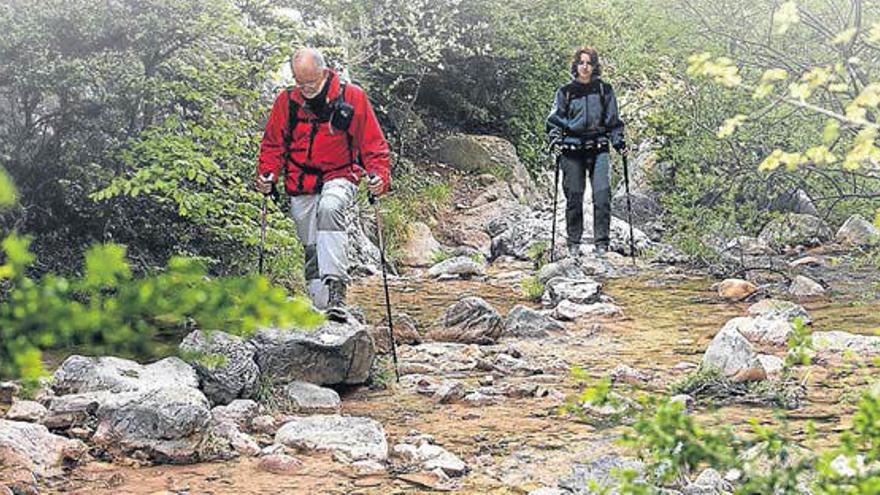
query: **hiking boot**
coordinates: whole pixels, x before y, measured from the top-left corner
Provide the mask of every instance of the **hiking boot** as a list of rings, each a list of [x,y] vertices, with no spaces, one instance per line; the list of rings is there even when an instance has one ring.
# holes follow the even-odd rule
[[[328,279],[325,283],[328,289],[328,302],[325,314],[329,320],[343,322],[347,321],[349,315],[345,303],[347,287],[345,281],[338,279]]]
[[[569,257],[573,258],[577,258],[579,257],[581,253],[580,248],[580,244],[568,244],[568,253]]]
[[[596,244],[594,247],[594,252],[597,257],[603,257],[607,254],[608,250],[608,245],[604,244]]]

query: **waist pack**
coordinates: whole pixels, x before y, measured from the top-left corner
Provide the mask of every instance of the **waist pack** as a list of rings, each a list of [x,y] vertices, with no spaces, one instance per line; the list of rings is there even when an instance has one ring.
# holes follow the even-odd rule
[[[564,152],[569,151],[590,151],[598,153],[609,151],[609,140],[605,137],[583,138],[575,136],[565,136],[559,148]]]

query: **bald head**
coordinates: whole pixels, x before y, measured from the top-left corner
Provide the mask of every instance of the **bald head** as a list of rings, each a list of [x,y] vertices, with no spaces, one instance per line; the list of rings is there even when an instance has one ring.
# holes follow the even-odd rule
[[[301,48],[296,52],[291,60],[292,70],[298,86],[300,87],[304,96],[311,98],[320,93],[327,77],[326,70],[326,64],[323,56],[317,49],[311,48]]]

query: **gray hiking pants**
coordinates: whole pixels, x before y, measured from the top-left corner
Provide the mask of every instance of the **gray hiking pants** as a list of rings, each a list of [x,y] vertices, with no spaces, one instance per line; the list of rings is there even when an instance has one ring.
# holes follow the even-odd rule
[[[332,278],[348,282],[348,263],[346,221],[345,211],[353,202],[357,190],[357,186],[343,177],[326,182],[319,194],[290,196],[290,207],[291,215],[296,225],[298,236],[304,248],[305,256],[304,270],[309,295],[316,308],[322,309],[326,307],[329,295],[325,281]]]
[[[593,202],[593,244],[608,246],[610,238],[611,206],[611,170],[609,152],[594,153],[586,152],[585,153],[563,154],[560,165],[563,175],[563,191],[566,198],[566,223],[568,239],[568,244],[580,244],[583,232],[583,204],[587,172],[589,172]]]

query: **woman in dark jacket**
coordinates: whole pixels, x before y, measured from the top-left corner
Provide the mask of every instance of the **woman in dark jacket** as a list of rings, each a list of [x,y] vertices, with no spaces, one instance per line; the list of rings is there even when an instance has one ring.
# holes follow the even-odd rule
[[[556,92],[554,104],[547,120],[547,130],[551,140],[556,142],[562,149],[561,166],[563,174],[563,189],[566,199],[566,222],[569,252],[573,257],[579,255],[583,228],[583,199],[587,171],[590,178],[593,201],[593,239],[596,253],[601,256],[607,251],[609,244],[611,212],[610,195],[611,169],[609,155],[609,145],[622,154],[628,153],[624,138],[624,124],[619,118],[617,102],[612,86],[600,79],[601,69],[597,51],[591,47],[582,47],[576,51],[571,64],[572,81],[560,87]]]

